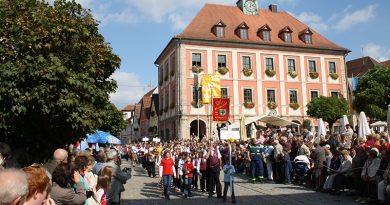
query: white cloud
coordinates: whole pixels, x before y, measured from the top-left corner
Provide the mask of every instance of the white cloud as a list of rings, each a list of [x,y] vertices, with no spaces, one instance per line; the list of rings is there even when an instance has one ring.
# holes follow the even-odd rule
[[[319,32],[326,31],[328,30],[328,25],[323,21],[322,17],[314,13],[310,12],[303,12],[296,16],[300,21],[301,21],[307,24],[311,27]]]
[[[111,94],[110,97],[111,102],[113,103],[120,109],[124,107],[129,104],[134,104],[138,102],[141,98],[144,95],[145,91],[138,78],[135,74],[127,72],[120,71],[116,71],[111,77],[117,81],[118,87],[117,91],[116,92]]]
[[[334,27],[336,29],[340,31],[344,31],[358,24],[363,23],[369,22],[375,18],[375,13],[376,5],[371,5],[363,9],[354,11],[355,12],[348,12],[350,11],[350,7],[348,7],[343,11],[346,12],[340,21],[338,21]]]
[[[390,48],[387,48],[377,44],[370,42],[370,43],[363,45],[363,55],[365,56],[369,56],[381,62],[384,61],[389,60],[390,58]]]

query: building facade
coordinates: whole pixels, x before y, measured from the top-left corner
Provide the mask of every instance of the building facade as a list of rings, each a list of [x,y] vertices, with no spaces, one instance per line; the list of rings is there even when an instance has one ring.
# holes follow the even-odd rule
[[[280,12],[274,4],[267,9],[257,9],[258,2],[254,0],[239,0],[236,6],[206,4],[182,33],[171,40],[154,63],[158,65],[160,129],[160,136],[166,139],[175,138],[184,139],[189,138],[192,134],[204,136],[208,133],[210,128],[214,130],[220,124],[210,123],[210,104],[198,106],[196,101],[198,83],[196,79],[205,74],[221,74],[221,89],[222,97],[230,98],[230,110],[229,123],[237,123],[241,114],[250,117],[267,115],[271,112],[278,116],[301,124],[306,117],[307,104],[314,98],[321,96],[330,96],[347,97],[345,57],[349,51],[331,42],[286,12]]]

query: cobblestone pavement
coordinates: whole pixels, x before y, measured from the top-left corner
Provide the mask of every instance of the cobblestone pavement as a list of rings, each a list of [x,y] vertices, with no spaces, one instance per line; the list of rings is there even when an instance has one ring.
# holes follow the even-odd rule
[[[324,204],[329,205],[346,205],[359,204],[353,200],[356,198],[342,195],[338,196],[333,196],[329,194],[319,193],[300,186],[277,184],[252,184],[244,177],[238,177],[235,178],[235,189],[237,204],[254,205],[262,204],[289,205],[307,204],[308,205],[320,205]],[[149,205],[172,204],[182,204],[189,205],[194,204],[198,205],[217,204],[224,204],[221,199],[215,197],[211,198],[208,198],[206,193],[194,191],[192,198],[185,199],[177,192],[172,193],[170,201],[161,198],[161,191],[158,185],[159,177],[153,178],[148,177],[146,170],[139,166],[133,167],[132,177],[125,185],[125,192],[122,193],[122,204],[127,205]],[[230,204],[230,196],[228,191],[227,204]],[[125,160],[122,165],[130,167],[130,166]]]

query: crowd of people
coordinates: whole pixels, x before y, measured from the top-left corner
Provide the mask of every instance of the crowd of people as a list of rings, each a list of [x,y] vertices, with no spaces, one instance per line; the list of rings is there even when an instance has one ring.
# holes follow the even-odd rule
[[[76,151],[73,146],[69,146],[69,150],[58,149],[53,153],[53,158],[43,165],[34,164],[20,169],[15,169],[7,167],[7,160],[10,156],[10,147],[6,144],[0,142],[0,181],[5,188],[0,190],[0,204],[35,204],[37,200],[46,204],[119,204],[125,183],[131,176],[131,168],[120,170],[121,157],[125,160],[130,160],[133,166],[141,166],[146,169],[149,177],[159,177],[163,197],[169,200],[173,190],[180,193],[185,198],[191,198],[194,191],[207,193],[210,198],[215,196],[225,202],[230,188],[231,202],[236,204],[236,198],[234,192],[234,177],[246,178],[252,184],[273,183],[295,184],[308,187],[320,192],[338,195],[343,191],[347,194],[356,196],[356,201],[362,203],[385,203],[390,196],[390,145],[388,133],[384,132],[362,137],[358,137],[349,124],[344,132],[337,134],[328,134],[324,136],[317,137],[306,128],[300,133],[291,128],[284,131],[272,129],[258,131],[257,137],[246,141],[236,141],[232,142],[200,140],[195,137],[188,140],[173,140],[159,143],[153,142],[135,143],[114,148],[101,148],[98,152],[94,150]],[[222,171],[223,179],[219,179]]]
[[[0,142],[0,205],[18,205],[22,204],[27,205],[55,205],[78,204],[93,205],[120,204],[121,194],[124,190],[124,185],[131,176],[131,169],[127,168],[121,169],[120,150],[113,148],[101,148],[98,152],[91,149],[80,151],[76,150],[73,145],[70,145],[68,150],[62,149],[54,150],[53,157],[44,164],[34,164],[24,167],[14,167],[10,165],[11,153],[11,149],[9,145]]]

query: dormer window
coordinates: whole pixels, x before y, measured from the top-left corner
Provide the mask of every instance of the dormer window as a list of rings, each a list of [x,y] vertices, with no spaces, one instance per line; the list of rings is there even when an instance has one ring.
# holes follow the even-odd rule
[[[291,43],[292,41],[292,29],[291,31],[290,27],[287,26],[285,27],[279,32],[279,36],[283,41],[287,43]]]
[[[236,31],[236,35],[242,39],[246,39],[250,38],[248,36],[248,32],[249,28],[244,21],[243,23],[242,23],[237,27]]]
[[[225,29],[226,25],[221,21],[218,22],[218,23],[213,26],[212,31],[216,37],[217,37],[221,38],[225,36]]]
[[[272,30],[270,28],[267,24],[265,25],[260,28],[259,28],[258,32],[258,36],[264,41],[271,41],[270,31]]]
[[[306,29],[300,32],[299,36],[302,41],[306,44],[312,44],[312,38],[313,32],[309,29],[311,28],[306,28]]]

